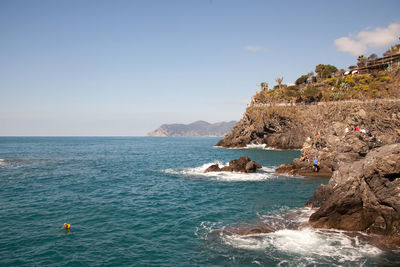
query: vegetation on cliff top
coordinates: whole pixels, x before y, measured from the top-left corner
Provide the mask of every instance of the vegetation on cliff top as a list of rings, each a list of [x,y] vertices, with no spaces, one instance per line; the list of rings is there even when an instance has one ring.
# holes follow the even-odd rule
[[[261,83],[261,91],[256,93],[252,100],[252,104],[259,104],[283,102],[296,103],[307,103],[323,101],[334,101],[358,99],[393,98],[400,97],[400,68],[399,64],[394,64],[388,68],[382,69],[371,70],[366,73],[357,73],[349,74],[344,70],[338,70],[335,66],[320,64],[315,67],[315,73],[311,72],[301,76],[297,79],[294,85],[288,85],[282,84],[283,77],[276,80],[278,84],[273,89],[269,90],[266,82]],[[365,67],[367,63],[377,59],[377,55],[373,54],[367,58],[363,55],[358,57],[357,66],[351,66],[348,68],[352,69]],[[384,56],[399,54],[400,45],[396,45],[384,53]]]

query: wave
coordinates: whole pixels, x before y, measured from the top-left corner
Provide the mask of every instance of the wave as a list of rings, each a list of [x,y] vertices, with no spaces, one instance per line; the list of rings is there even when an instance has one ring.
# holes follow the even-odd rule
[[[202,165],[198,167],[191,168],[175,169],[167,169],[162,172],[169,174],[183,176],[191,178],[204,178],[217,180],[222,181],[261,181],[279,177],[274,173],[275,167],[266,167],[264,166],[255,173],[250,173],[228,172],[213,172],[203,173],[207,168],[214,164],[218,164],[220,166],[228,166],[228,163],[222,163],[218,161],[207,163]]]
[[[266,145],[267,144],[250,144],[246,145],[245,149],[265,149]]]
[[[362,265],[366,262],[367,258],[376,257],[382,254],[382,250],[368,243],[368,235],[360,232],[350,232],[335,230],[325,230],[311,228],[307,223],[309,217],[314,211],[310,209],[304,208],[293,212],[291,216],[276,214],[260,217],[263,223],[277,226],[280,225],[281,229],[268,233],[264,233],[244,235],[237,234],[233,231],[225,229],[236,229],[229,227],[221,227],[220,223],[216,224],[202,222],[198,228],[196,228],[195,235],[205,240],[211,240],[220,244],[220,246],[227,246],[233,249],[240,249],[258,251],[264,253],[266,257],[274,260],[285,266],[306,266],[318,264],[328,265],[343,264],[353,264]],[[301,226],[296,229],[289,229],[289,224]],[[292,216],[294,212],[297,216]]]
[[[0,159],[0,168],[9,169],[16,169],[22,167],[22,165],[21,161],[17,160],[10,160]]]
[[[250,250],[265,250],[267,254],[272,257],[277,257],[274,255],[285,254],[291,254],[295,261],[302,260],[306,260],[308,264],[335,262],[343,263],[348,262],[358,262],[366,257],[379,256],[382,252],[380,249],[362,241],[358,236],[354,237],[350,237],[345,233],[340,231],[326,230],[319,230],[311,228],[304,228],[296,230],[285,229],[266,234],[256,234],[244,236],[235,234],[222,236],[221,240],[226,244],[236,248]]]
[[[267,147],[267,145],[265,144],[248,144],[244,147],[230,147],[216,146],[212,146],[215,148],[219,148],[237,150],[246,150],[244,149],[253,150],[263,150],[280,151],[285,151],[288,149],[280,149],[272,147]]]
[[[267,147],[266,149],[266,144],[248,144],[244,147],[231,147],[215,146],[212,147],[216,148],[230,149],[235,150],[252,149],[254,150],[258,149],[263,150],[263,149],[270,150],[275,150],[272,148]]]

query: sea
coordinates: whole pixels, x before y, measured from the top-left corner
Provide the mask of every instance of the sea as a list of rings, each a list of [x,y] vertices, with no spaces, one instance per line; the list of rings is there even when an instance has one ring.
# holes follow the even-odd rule
[[[348,233],[343,231],[311,229],[306,223],[312,211],[303,207],[319,185],[328,183],[328,179],[296,177],[275,174],[274,169],[283,163],[290,162],[301,153],[295,150],[284,151],[264,149],[256,146],[248,149],[225,149],[214,146],[220,138],[118,137],[0,137],[0,266],[391,266],[400,264],[399,254],[376,247],[365,240],[362,233]],[[264,167],[254,174],[231,173],[203,173],[208,166],[217,163],[223,165],[242,156],[247,156]],[[256,228],[261,225],[275,226],[275,232],[240,235],[240,230]],[[63,228],[64,222],[72,225],[68,231]]]

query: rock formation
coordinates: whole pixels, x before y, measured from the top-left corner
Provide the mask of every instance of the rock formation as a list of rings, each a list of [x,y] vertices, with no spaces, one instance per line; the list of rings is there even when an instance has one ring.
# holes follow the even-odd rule
[[[363,158],[371,149],[395,142],[400,137],[400,101],[392,101],[379,100],[372,102],[358,102],[354,103],[343,102],[332,104],[284,106],[249,107],[243,117],[227,136],[216,145],[226,147],[243,147],[249,144],[266,144],[266,146],[281,149],[301,149],[303,155],[308,154],[309,160],[303,161],[296,159],[293,164],[281,166],[276,172],[308,176],[331,176],[334,170],[338,168],[340,162],[351,162]],[[319,173],[314,174],[312,170],[312,162],[316,157],[319,161],[321,168]],[[354,126],[359,126],[359,131],[352,131]],[[371,136],[362,130],[370,130]]]
[[[393,244],[400,245],[400,144],[393,144],[381,147],[372,151],[364,158],[355,162],[341,164],[341,165],[330,180],[328,185],[321,185],[306,205],[316,208],[320,208],[310,217],[310,222],[313,227],[322,228],[330,228],[368,232],[385,236],[385,242]]]
[[[258,169],[262,168],[262,166],[249,159],[248,157],[241,157],[238,159],[230,161],[228,166],[223,166],[225,167],[220,168],[218,164],[214,164],[209,167],[204,171],[205,173],[210,172],[219,172],[223,171],[230,172],[254,173]]]
[[[281,165],[275,172],[295,175],[332,177],[328,185],[319,187],[312,198],[308,201],[307,206],[318,209],[309,219],[310,224],[317,228],[333,228],[354,231],[361,231],[381,235],[384,243],[400,246],[400,144],[394,144],[400,137],[400,70],[398,67],[389,78],[390,82],[378,89],[381,96],[391,96],[391,99],[375,99],[371,100],[355,99],[334,102],[296,103],[280,103],[268,102],[260,96],[269,95],[268,101],[276,101],[270,97],[286,91],[257,93],[253,98],[243,117],[217,145],[224,147],[244,147],[251,144],[264,144],[268,147],[283,149],[301,149],[302,157],[296,159],[291,163]],[[326,95],[337,87],[330,87],[327,80],[326,86],[318,89]],[[319,172],[313,172],[313,159],[319,160]],[[354,87],[353,92],[356,99],[358,87]],[[258,230],[267,232],[272,230],[268,228]],[[392,94],[386,94],[390,87]]]
[[[348,102],[322,103],[314,105],[290,105],[284,106],[274,105],[270,106],[254,105],[248,107],[242,119],[235,125],[230,133],[225,138],[218,142],[218,146],[235,148],[244,147],[249,144],[266,144],[267,147],[271,147],[279,149],[301,149],[308,137],[316,143],[315,137],[318,133],[323,139],[329,136],[331,138],[345,134],[345,129],[357,125],[361,128],[368,129],[379,139],[388,143],[392,142],[400,136],[400,116],[400,101],[393,101],[377,100],[370,102]],[[329,140],[324,139],[320,143],[322,145]],[[338,140],[330,140],[334,142]]]

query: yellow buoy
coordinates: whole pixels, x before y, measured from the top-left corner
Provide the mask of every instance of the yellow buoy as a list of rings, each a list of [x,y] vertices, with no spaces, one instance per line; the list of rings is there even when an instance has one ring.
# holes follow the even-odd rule
[[[70,229],[70,224],[64,223],[64,228],[66,229]]]

